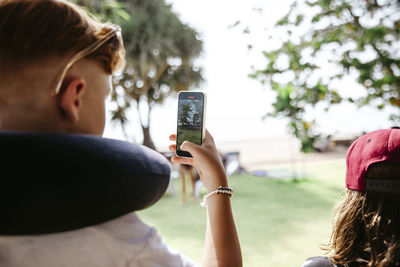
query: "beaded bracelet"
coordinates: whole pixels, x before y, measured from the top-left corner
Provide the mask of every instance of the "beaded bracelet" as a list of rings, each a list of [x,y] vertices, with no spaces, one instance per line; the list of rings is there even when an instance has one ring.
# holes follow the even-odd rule
[[[208,197],[212,196],[214,194],[227,194],[231,197],[233,196],[234,192],[231,188],[227,187],[225,187],[219,186],[218,189],[209,193],[203,197],[203,201],[200,204],[201,207],[207,208],[207,201]]]

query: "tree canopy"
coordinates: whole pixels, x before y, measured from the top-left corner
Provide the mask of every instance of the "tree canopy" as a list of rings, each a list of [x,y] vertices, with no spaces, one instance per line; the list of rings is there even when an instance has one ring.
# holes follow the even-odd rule
[[[400,1],[394,0],[320,0],[296,1],[292,4],[288,13],[277,22],[275,26],[285,31],[286,35],[279,48],[263,52],[267,62],[265,67],[254,71],[249,77],[257,79],[261,82],[269,84],[276,93],[276,98],[273,104],[274,111],[267,115],[289,118],[289,126],[292,132],[302,143],[302,151],[307,152],[312,151],[314,142],[321,135],[316,129],[317,122],[313,120],[305,121],[304,116],[307,109],[313,108],[318,104],[324,104],[326,110],[332,105],[346,101],[359,106],[370,105],[382,110],[386,105],[400,109]],[[356,77],[357,82],[365,88],[364,94],[356,97],[349,96],[338,88],[338,82],[347,75],[351,75]],[[391,115],[391,120],[400,120],[399,112]]]

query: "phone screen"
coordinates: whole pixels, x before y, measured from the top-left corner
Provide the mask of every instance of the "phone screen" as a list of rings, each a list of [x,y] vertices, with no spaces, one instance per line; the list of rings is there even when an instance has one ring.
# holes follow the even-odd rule
[[[203,137],[204,117],[204,94],[200,92],[180,92],[178,99],[178,105],[177,128],[177,147],[176,154],[179,156],[188,157],[192,157],[190,153],[180,150],[180,146],[185,140],[190,141],[198,145],[202,144]]]

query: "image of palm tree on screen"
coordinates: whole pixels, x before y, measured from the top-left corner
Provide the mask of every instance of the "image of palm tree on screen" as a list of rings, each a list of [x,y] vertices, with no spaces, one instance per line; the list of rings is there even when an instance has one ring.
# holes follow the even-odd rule
[[[178,117],[178,127],[201,128],[202,126],[202,120],[201,122],[202,114],[202,109],[201,104],[199,100],[179,100],[180,104],[179,106]]]

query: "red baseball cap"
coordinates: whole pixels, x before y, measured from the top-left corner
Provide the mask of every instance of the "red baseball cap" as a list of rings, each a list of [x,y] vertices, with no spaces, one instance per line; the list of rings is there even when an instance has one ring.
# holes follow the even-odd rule
[[[374,131],[360,137],[352,143],[347,153],[346,160],[346,188],[360,191],[371,191],[367,188],[378,189],[373,191],[379,191],[386,192],[385,188],[395,188],[397,191],[400,190],[400,181],[386,180],[374,180],[380,182],[370,183],[366,184],[365,176],[368,168],[371,164],[384,161],[393,162],[400,162],[400,129],[385,129]]]

